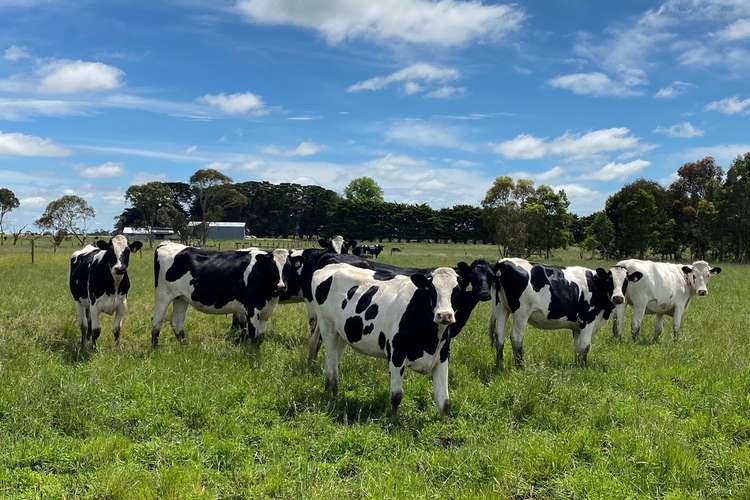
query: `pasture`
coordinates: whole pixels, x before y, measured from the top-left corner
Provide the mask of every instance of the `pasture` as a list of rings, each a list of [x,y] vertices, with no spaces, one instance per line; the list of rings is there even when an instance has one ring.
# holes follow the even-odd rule
[[[489,305],[482,302],[452,346],[450,366],[451,419],[441,420],[432,401],[430,378],[407,371],[399,424],[389,423],[388,375],[384,362],[347,352],[341,366],[341,395],[333,400],[325,393],[321,364],[307,365],[307,323],[302,304],[278,307],[261,347],[236,345],[229,334],[230,318],[188,311],[186,344],[178,344],[166,324],[157,351],[150,348],[150,320],[153,304],[153,260],[149,249],[131,258],[129,312],[123,325],[121,353],[114,350],[110,318],[105,315],[99,353],[80,353],[80,337],[67,284],[67,261],[71,249],[39,252],[32,267],[28,253],[5,246],[0,255],[0,497],[154,498],[341,497],[691,497],[750,496],[750,343],[750,268],[723,263],[724,272],[711,282],[708,297],[694,300],[684,319],[682,340],[674,342],[669,322],[658,344],[651,341],[653,318],[647,316],[638,345],[631,342],[628,325],[622,341],[611,338],[611,323],[594,337],[587,367],[575,365],[569,331],[544,332],[530,328],[525,338],[526,368],[510,369],[510,341],[506,340],[505,370],[494,371],[494,353],[487,336]],[[450,265],[481,256],[492,260],[497,254],[492,246],[396,244],[405,251],[391,256],[387,248],[380,260],[410,266]],[[559,253],[550,263],[575,264],[577,252]]]

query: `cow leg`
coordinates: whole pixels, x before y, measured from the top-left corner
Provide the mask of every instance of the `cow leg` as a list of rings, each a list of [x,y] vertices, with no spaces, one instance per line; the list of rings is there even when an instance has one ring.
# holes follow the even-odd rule
[[[655,318],[654,327],[654,332],[653,337],[654,341],[658,341],[662,332],[663,328],[663,314],[657,314]]]
[[[511,336],[514,359],[516,366],[522,369],[524,361],[523,342],[523,338],[527,325],[528,317],[519,315],[514,315]]]
[[[98,309],[95,307],[90,309],[91,328],[90,332],[91,340],[91,346],[93,351],[97,351],[97,347],[96,342],[100,335],[101,331],[101,327],[99,319],[100,315]]]
[[[84,350],[86,349],[86,345],[88,334],[88,322],[86,313],[86,309],[83,305],[76,301],[76,309],[77,321],[79,325],[81,336],[81,349]]]
[[[321,333],[325,347],[325,364],[326,388],[333,396],[338,392],[339,370],[339,364],[341,356],[348,343],[338,335],[331,325],[321,325],[319,321],[318,327],[321,331]]]
[[[681,323],[683,315],[685,311],[685,306],[676,306],[673,313],[673,335],[675,340],[679,340],[680,335],[681,331]]]
[[[390,381],[390,394],[391,398],[390,419],[394,424],[398,418],[398,409],[403,397],[403,376],[404,366],[395,366],[391,360],[388,364],[389,365]],[[433,373],[433,385],[435,379]]]
[[[316,359],[322,343],[321,335],[317,325],[317,319],[313,316],[308,319],[310,330],[310,334],[308,348],[308,361],[312,363]]]
[[[151,336],[152,347],[157,347],[160,333],[161,326],[166,315],[167,310],[171,301],[170,299],[157,297],[152,320],[152,331]]]
[[[593,323],[578,331],[579,332],[574,331],[574,351],[576,355],[576,359],[579,364],[586,364],[587,360],[587,356],[590,349],[590,344],[594,329]]]
[[[646,305],[641,305],[633,304],[632,310],[631,329],[631,334],[634,341],[638,341],[640,332],[641,324],[643,320],[645,313]]]
[[[182,341],[185,339],[184,324],[186,317],[187,310],[189,305],[188,301],[183,298],[178,298],[173,303],[171,325],[177,340]]]
[[[448,359],[446,359],[434,367],[432,373],[433,393],[433,397],[439,412],[442,417],[448,417],[449,413],[448,375]]]
[[[127,299],[128,298],[124,297],[120,300],[119,300],[116,306],[114,319],[113,324],[113,333],[115,344],[116,350],[120,351],[120,338],[121,328],[122,322],[127,311]]]
[[[509,311],[503,308],[493,308],[490,320],[490,338],[496,350],[496,359],[495,364],[497,369],[501,369],[503,365],[503,356],[505,331],[509,314]]]
[[[613,336],[618,339],[621,339],[625,316],[626,304],[624,303],[615,306],[613,314]]]

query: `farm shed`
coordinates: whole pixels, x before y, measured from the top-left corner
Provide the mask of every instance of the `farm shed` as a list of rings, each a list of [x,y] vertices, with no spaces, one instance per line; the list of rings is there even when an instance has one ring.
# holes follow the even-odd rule
[[[243,240],[245,236],[245,222],[210,222],[209,225],[208,240]],[[201,223],[196,221],[188,223],[196,228],[196,234],[200,231],[199,227]]]

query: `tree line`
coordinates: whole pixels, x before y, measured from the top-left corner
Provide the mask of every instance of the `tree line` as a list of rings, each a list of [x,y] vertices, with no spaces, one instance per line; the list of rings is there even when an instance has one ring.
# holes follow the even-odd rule
[[[750,153],[735,158],[726,172],[710,157],[682,165],[668,187],[644,178],[627,184],[608,198],[604,209],[582,218],[570,212],[566,193],[543,184],[536,187],[531,180],[497,176],[479,206],[461,205],[436,210],[425,204],[385,202],[381,188],[368,176],[353,180],[341,195],[322,187],[288,183],[274,184],[263,181],[233,182],[231,178],[213,169],[198,169],[187,182],[153,182],[130,186],[126,193],[127,208],[115,219],[115,230],[130,226],[146,228],[169,227],[183,241],[194,239],[205,243],[210,221],[244,221],[250,233],[260,237],[311,237],[341,234],[357,240],[495,242],[501,255],[550,257],[553,250],[574,244],[591,257],[611,258],[651,256],[674,261],[685,257],[750,262]],[[51,202],[36,223],[57,244],[72,235],[83,243],[95,211],[79,196],[67,195]],[[0,187],[0,232],[4,240],[3,219],[20,204],[11,190]]]

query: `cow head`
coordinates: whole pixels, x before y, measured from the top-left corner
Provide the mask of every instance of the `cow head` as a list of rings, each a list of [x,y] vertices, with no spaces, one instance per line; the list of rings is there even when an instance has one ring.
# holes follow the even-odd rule
[[[459,282],[463,291],[467,293],[474,294],[479,301],[486,301],[490,300],[490,292],[492,283],[495,277],[495,273],[489,263],[484,260],[476,260],[470,265],[464,262],[459,262],[455,269],[459,276]]]
[[[644,276],[640,271],[629,272],[624,266],[614,266],[609,269],[610,276],[612,276],[613,286],[612,301],[616,306],[624,303],[627,290],[628,284],[638,282]]]
[[[284,298],[289,298],[299,296],[301,292],[302,274],[302,270],[305,258],[303,250],[291,250],[289,253],[289,257],[290,271],[289,278],[287,282],[287,290],[283,297]]]
[[[344,253],[348,253],[348,247],[346,247],[346,243],[342,235],[338,235],[331,239],[326,239],[322,238],[318,240],[319,245],[323,248],[330,250],[338,254]]]
[[[272,288],[272,295],[276,297],[286,293],[291,276],[292,270],[289,251],[285,249],[277,249],[270,252],[261,252],[256,255],[256,265],[262,265],[267,270],[270,281]]]
[[[129,258],[131,251],[136,252],[142,248],[142,243],[138,241],[128,244],[127,238],[122,235],[116,235],[108,241],[102,240],[97,241],[96,246],[101,250],[105,251],[103,259],[109,266],[113,277],[118,278],[123,276],[127,271],[127,267],[129,263]]]
[[[352,250],[358,246],[358,242],[357,240],[349,239],[351,240],[347,240],[343,243],[342,248],[340,253],[347,254],[348,254],[350,250]],[[337,237],[341,238],[340,236]]]
[[[708,263],[702,260],[694,262],[692,265],[686,265],[681,268],[692,290],[700,296],[706,296],[708,293],[707,285],[711,277],[720,273],[722,268],[718,267],[710,267]]]
[[[433,308],[434,318],[434,322],[440,325],[449,325],[455,323],[455,296],[459,289],[459,277],[454,269],[446,267],[435,268],[429,275],[417,273],[410,276],[412,282],[418,289],[428,292],[430,299],[430,303]]]

